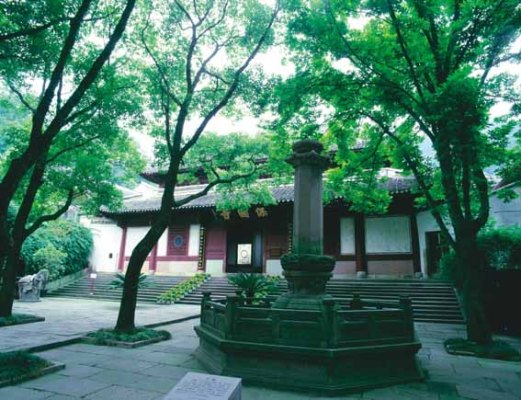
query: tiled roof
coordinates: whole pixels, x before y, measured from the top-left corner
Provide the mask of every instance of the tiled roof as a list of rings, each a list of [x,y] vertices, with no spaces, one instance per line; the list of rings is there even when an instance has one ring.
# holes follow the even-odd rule
[[[161,195],[160,194],[147,198],[143,198],[139,197],[125,200],[122,207],[117,210],[102,209],[103,214],[110,214],[115,215],[133,213],[155,212],[159,210],[161,202]],[[416,183],[414,179],[408,178],[390,178],[380,183],[381,188],[386,189],[392,194],[408,193],[415,187]],[[181,209],[211,208],[215,206],[217,201],[217,193],[210,193],[178,208]],[[285,185],[272,188],[272,193],[277,203],[284,203],[293,202],[294,194],[294,190],[293,185]],[[179,199],[180,200],[186,196],[180,196]]]

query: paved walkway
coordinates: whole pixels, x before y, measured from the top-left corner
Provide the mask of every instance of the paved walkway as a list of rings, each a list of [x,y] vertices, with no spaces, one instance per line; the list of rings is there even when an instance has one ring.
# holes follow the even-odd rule
[[[163,327],[172,333],[172,339],[167,341],[137,349],[122,349],[82,344],[75,344],[39,353],[43,357],[65,363],[68,367],[61,371],[17,386],[0,389],[0,400],[31,400],[35,399],[58,400],[90,399],[99,400],[139,400],[160,399],[189,371],[205,371],[191,354],[199,343],[192,327],[199,321],[192,320]],[[338,399],[393,400],[423,399],[428,400],[474,399],[483,400],[521,400],[521,363],[484,360],[471,357],[453,356],[445,353],[442,346],[443,340],[448,337],[463,335],[463,327],[455,325],[416,323],[416,328],[423,345],[419,359],[428,376],[426,382],[394,386],[354,395],[337,397]],[[243,389],[243,400],[263,400],[326,399],[323,397],[287,392],[246,385]],[[508,339],[516,348],[521,349],[521,340]]]
[[[54,342],[59,342],[75,338],[87,332],[103,328],[109,328],[114,326],[117,319],[119,307],[119,302],[103,301],[83,299],[43,298],[41,302],[34,303],[16,302],[14,306],[14,312],[38,315],[47,318],[42,322],[4,327],[0,328],[0,352],[31,348]],[[145,325],[178,319],[199,314],[200,307],[192,305],[161,305],[142,303],[138,303],[136,314],[136,324]]]

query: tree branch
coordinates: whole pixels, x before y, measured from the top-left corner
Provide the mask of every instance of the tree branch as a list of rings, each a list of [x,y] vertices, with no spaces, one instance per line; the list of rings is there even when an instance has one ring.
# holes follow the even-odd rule
[[[33,118],[33,125],[31,133],[31,138],[41,134],[43,125],[57,86],[62,78],[65,67],[77,39],[78,33],[82,24],[83,19],[87,13],[92,1],[93,0],[83,0],[76,14],[70,21],[70,28],[58,60],[51,74],[51,78],[39,104],[35,111]]]
[[[69,115],[78,104],[87,90],[91,87],[98,75],[101,69],[112,53],[116,45],[123,34],[131,14],[135,6],[136,0],[127,0],[126,5],[117,24],[112,33],[107,43],[101,52],[95,60],[77,87],[47,128],[45,133],[48,141],[52,141],[53,137],[58,133],[60,128],[64,126]],[[91,2],[91,0],[83,0]],[[48,91],[51,85],[49,85]]]
[[[402,54],[406,61],[415,87],[422,101],[425,105],[425,98],[423,92],[422,86],[418,77],[414,64],[407,48],[406,42],[401,30],[400,25],[394,10],[393,4],[393,0],[387,0],[388,5],[392,24],[396,33],[399,45],[401,49]]]
[[[97,135],[92,137],[91,137],[82,142],[63,149],[57,152],[50,157],[48,158],[46,163],[47,165],[52,163],[53,162],[63,154],[68,152],[85,146],[95,140],[101,137],[101,135]]]
[[[247,178],[251,176],[255,173],[256,169],[255,166],[252,171],[244,174],[240,174],[232,176],[233,177],[227,178],[217,179],[211,182],[202,190],[198,192],[184,198],[178,201],[174,201],[174,208],[177,208],[189,203],[190,202],[205,195],[215,186],[219,184],[229,184],[234,182],[238,180]]]
[[[231,84],[226,92],[219,102],[205,117],[196,130],[194,134],[185,144],[180,151],[180,156],[183,157],[186,153],[197,141],[210,121],[229,101],[237,88],[239,81],[241,75],[257,54],[264,43],[280,9],[280,5],[277,1],[276,7],[272,15],[268,25],[254,48],[240,68],[236,70]]]
[[[7,82],[7,84],[9,88],[19,99],[22,104],[33,113],[35,112],[35,108],[30,105],[25,99],[19,90],[18,90],[9,82]]]
[[[425,196],[431,213],[435,219],[448,243],[453,247],[455,246],[455,242],[447,227],[441,215],[437,209],[437,203],[432,196],[427,184],[424,179],[423,175],[418,168],[417,162],[415,162],[406,149],[406,147],[402,140],[381,121],[379,119],[368,113],[362,113],[367,117],[377,124],[384,133],[388,135],[391,139],[397,143],[409,167],[413,173],[420,189]]]
[[[34,27],[24,28],[17,31],[0,35],[0,43],[4,41],[10,40],[21,37],[26,36],[32,36],[37,34],[53,26],[71,19],[67,17],[58,19],[52,20],[44,24]]]
[[[141,32],[141,40],[146,52],[150,56],[153,61],[160,76],[160,80],[165,87],[165,90],[172,99],[176,105],[181,106],[181,102],[179,99],[171,89],[165,72],[160,64],[158,59],[155,56],[152,51],[147,44],[144,35],[145,31],[150,23],[148,19],[144,28]]]
[[[42,216],[37,219],[29,228],[25,229],[24,236],[26,238],[36,231],[38,229],[46,222],[52,221],[57,219],[67,211],[72,203],[74,195],[74,190],[70,189],[65,203],[57,210],[51,214]]]

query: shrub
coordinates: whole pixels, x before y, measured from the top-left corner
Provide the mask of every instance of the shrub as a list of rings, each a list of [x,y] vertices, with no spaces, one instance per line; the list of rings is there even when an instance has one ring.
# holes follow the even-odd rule
[[[508,226],[485,230],[480,233],[478,240],[479,247],[487,261],[487,265],[494,269],[521,269],[521,227],[517,226]]]
[[[484,259],[487,267],[498,270],[507,269],[521,269],[521,227],[515,226],[491,228],[482,231],[478,236],[478,246],[482,259]],[[439,276],[454,282],[457,288],[461,288],[464,280],[462,269],[458,268],[455,253],[452,251],[443,256],[440,263],[440,271]]]
[[[49,362],[37,356],[24,352],[18,352],[0,353],[0,382],[9,381],[14,381],[18,380],[25,375],[33,373],[51,365]]]
[[[121,342],[134,343],[136,342],[154,339],[170,339],[171,335],[168,331],[160,330],[156,330],[148,328],[136,328],[130,331],[119,331],[111,329],[103,329],[87,334],[87,337],[93,340],[95,344],[102,345],[110,345],[114,342]]]
[[[41,248],[35,252],[32,258],[34,267],[38,271],[46,268],[49,272],[49,280],[54,280],[64,275],[65,269],[65,262],[68,255],[57,249],[50,243],[45,247]]]
[[[44,262],[43,255],[44,253],[54,258],[54,262],[58,257],[56,252],[51,251],[51,246],[58,251],[65,254],[62,267],[53,267],[51,264],[50,272],[54,268],[57,273],[51,274],[51,280],[76,272],[88,266],[88,259],[92,250],[93,242],[91,231],[77,223],[65,220],[59,220],[48,223],[26,239],[22,248],[22,257],[26,267],[26,274],[33,274],[37,272],[42,268],[38,267]],[[48,248],[42,255],[38,251]],[[39,256],[35,259],[37,253]]]
[[[174,286],[161,295],[157,300],[157,303],[162,304],[171,304],[175,302],[183,297],[188,293],[195,289],[210,276],[207,274],[196,274],[196,275]]]

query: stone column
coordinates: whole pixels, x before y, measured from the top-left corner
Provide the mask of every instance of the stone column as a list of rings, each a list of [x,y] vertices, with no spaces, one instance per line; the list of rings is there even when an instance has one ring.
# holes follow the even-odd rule
[[[288,282],[289,293],[281,296],[274,303],[274,308],[310,309],[322,309],[325,296],[325,285],[332,275],[335,263],[334,258],[323,255],[323,217],[322,188],[322,174],[329,162],[327,158],[321,155],[323,147],[319,142],[311,140],[304,140],[293,144],[293,154],[286,161],[295,167],[295,176],[292,248],[292,253],[286,254],[281,258],[283,273]]]
[[[294,144],[293,148],[294,154],[286,160],[290,164],[295,168],[294,200],[293,221],[293,253],[300,254],[314,254],[319,255],[323,254],[323,216],[322,197],[323,193],[322,180],[322,174],[328,164],[328,159],[320,154],[324,147],[318,142],[310,140],[303,140]]]

